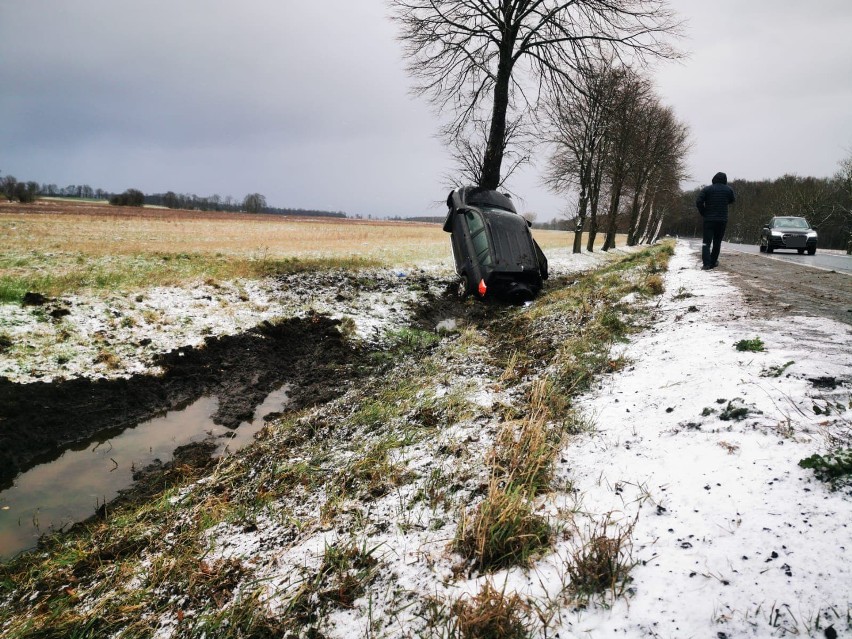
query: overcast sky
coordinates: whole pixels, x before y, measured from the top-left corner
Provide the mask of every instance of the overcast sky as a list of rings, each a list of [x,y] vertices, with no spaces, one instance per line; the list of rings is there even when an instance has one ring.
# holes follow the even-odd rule
[[[384,0],[178,0],[0,0],[0,173],[56,185],[85,184],[115,192],[134,187],[148,193],[168,191],[241,197],[250,192],[261,192],[272,206],[341,210],[371,216],[440,214],[453,162],[435,135],[439,122],[427,102],[409,94],[410,83]],[[682,62],[653,70],[661,96],[691,128],[693,147],[688,162],[692,178],[684,187],[707,183],[718,169],[733,178],[773,178],[788,173],[829,177],[852,148],[852,4],[849,0],[719,0],[714,3],[672,0],[670,4],[687,23],[680,47],[690,55]],[[512,189],[523,197],[522,209],[536,211],[543,220],[562,213],[565,204],[539,184],[539,167],[530,167],[511,182]]]

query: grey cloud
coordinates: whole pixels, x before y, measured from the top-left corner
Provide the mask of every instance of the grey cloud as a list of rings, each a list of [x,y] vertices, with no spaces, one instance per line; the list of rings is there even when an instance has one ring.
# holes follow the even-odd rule
[[[0,4],[0,167],[21,178],[61,183],[88,183],[117,191],[132,185],[147,191],[168,190],[236,195],[258,190],[276,205],[328,208],[373,215],[435,215],[433,204],[445,196],[444,176],[452,170],[450,155],[434,137],[439,121],[426,103],[410,96],[400,48],[383,0],[297,2],[293,0],[254,0],[245,4],[226,0],[149,0],[141,4],[120,0],[8,0]],[[658,78],[663,97],[692,128],[695,147],[689,162],[695,182],[705,181],[722,165],[740,177],[772,177],[787,172],[828,174],[852,141],[852,124],[844,110],[850,102],[852,6],[847,0],[827,0],[808,4],[786,0],[722,0],[713,4],[674,0],[672,6],[691,21],[684,45],[694,50],[682,67],[662,66]],[[548,193],[539,181],[537,167],[528,167],[511,182],[526,208],[546,219],[562,212],[565,199]]]

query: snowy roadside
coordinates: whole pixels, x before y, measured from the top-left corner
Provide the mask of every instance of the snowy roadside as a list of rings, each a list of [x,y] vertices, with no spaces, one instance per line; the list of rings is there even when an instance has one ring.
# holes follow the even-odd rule
[[[697,255],[681,241],[670,264],[659,322],[623,348],[633,365],[607,378],[580,404],[595,420],[597,431],[566,447],[559,470],[578,490],[580,509],[599,521],[606,513],[623,527],[633,521],[633,558],[638,562],[628,596],[605,606],[566,614],[561,628],[573,636],[675,637],[820,636],[830,624],[841,632],[849,628],[852,603],[852,505],[849,489],[833,492],[797,462],[815,453],[825,454],[830,444],[849,446],[852,439],[852,331],[848,326],[821,318],[801,317],[764,318],[752,315],[739,292],[722,272],[700,272]],[[545,559],[536,570],[551,597],[559,562]],[[733,347],[737,341],[757,337],[765,343],[766,352],[740,352]]]

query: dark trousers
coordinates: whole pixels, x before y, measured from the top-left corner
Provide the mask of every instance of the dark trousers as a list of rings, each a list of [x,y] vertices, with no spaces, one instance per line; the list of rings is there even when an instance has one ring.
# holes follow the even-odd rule
[[[727,221],[715,220],[704,220],[703,225],[702,259],[704,267],[712,267],[717,263],[720,252],[722,240],[726,229]]]

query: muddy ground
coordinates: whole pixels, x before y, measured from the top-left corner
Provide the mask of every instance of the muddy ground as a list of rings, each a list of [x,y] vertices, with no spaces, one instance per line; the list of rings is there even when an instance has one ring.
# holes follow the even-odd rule
[[[852,325],[852,277],[848,274],[811,268],[793,263],[735,251],[724,251],[720,260],[720,268],[734,276],[735,282],[743,291],[747,302],[775,314],[790,313],[800,315],[817,315]]]
[[[18,385],[0,377],[0,485],[9,483],[16,474],[36,464],[59,456],[64,447],[116,432],[190,403],[203,396],[211,395],[220,398],[214,422],[235,429],[241,422],[251,420],[254,410],[270,392],[287,383],[293,385],[292,400],[297,407],[327,400],[344,391],[348,379],[355,375],[366,351],[354,347],[344,339],[338,329],[339,321],[315,314],[303,319],[292,318],[273,323],[266,322],[242,334],[209,338],[202,347],[176,349],[159,356],[156,363],[165,371],[161,376],[139,375],[124,379],[73,379],[54,383],[42,382]]]
[[[150,367],[163,373],[113,378],[76,377],[65,380],[16,383],[0,376],[0,489],[9,486],[16,474],[60,456],[64,450],[85,447],[93,440],[107,438],[142,422],[188,405],[203,396],[216,396],[219,400],[214,422],[232,429],[252,419],[255,410],[269,393],[288,383],[291,409],[323,403],[345,392],[352,380],[389,362],[376,354],[392,345],[352,337],[351,328],[325,314],[312,312],[308,316],[266,321],[243,333],[206,338],[202,345],[180,347],[155,357]],[[494,311],[493,307],[458,299],[454,278],[432,278],[434,292],[423,282],[421,295],[405,312],[412,327],[433,331],[444,318],[464,318],[475,321]],[[400,293],[393,288],[411,286],[410,282],[377,283],[368,279],[362,286],[386,288],[389,294]],[[338,290],[350,290],[355,281],[336,283]],[[321,288],[332,290],[333,282],[322,282]]]

